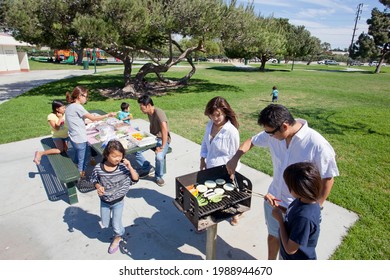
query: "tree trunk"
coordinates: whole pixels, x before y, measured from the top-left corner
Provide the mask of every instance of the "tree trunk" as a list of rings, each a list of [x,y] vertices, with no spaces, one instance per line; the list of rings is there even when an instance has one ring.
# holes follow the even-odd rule
[[[79,49],[75,49],[75,50],[77,54],[77,60],[76,64],[78,65],[82,65],[83,63],[83,50],[84,52],[83,48]]]
[[[263,55],[261,57],[261,64],[259,69],[262,73],[263,72],[265,71],[265,67],[267,60],[267,56]]]
[[[124,71],[123,73],[124,77],[124,81],[125,87],[130,85],[131,83],[132,64],[133,62],[132,58],[128,56],[127,56],[123,59],[124,67]]]

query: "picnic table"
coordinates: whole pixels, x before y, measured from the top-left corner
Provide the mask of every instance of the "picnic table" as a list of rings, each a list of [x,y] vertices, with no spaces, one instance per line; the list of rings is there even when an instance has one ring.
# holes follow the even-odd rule
[[[156,148],[157,141],[147,145],[143,145],[139,146],[129,140],[131,136],[131,134],[139,132],[137,129],[129,125],[125,132],[122,130],[118,137],[119,140],[123,139],[123,141],[127,141],[127,148],[125,146],[126,154],[133,154],[139,151],[144,151],[150,149]],[[104,142],[99,137],[99,131],[93,127],[90,129],[87,128],[88,144],[100,155],[102,155],[104,150]],[[88,112],[105,116],[106,112],[99,110],[92,110]]]

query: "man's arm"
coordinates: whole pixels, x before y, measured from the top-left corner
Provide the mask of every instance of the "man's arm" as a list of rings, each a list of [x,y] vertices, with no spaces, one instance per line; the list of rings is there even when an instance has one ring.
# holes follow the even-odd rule
[[[235,170],[237,166],[239,159],[247,152],[253,147],[252,140],[253,139],[249,138],[243,143],[241,145],[231,160],[229,160],[227,164],[226,164],[228,172],[231,175],[235,173]]]
[[[168,127],[167,122],[164,121],[160,123],[161,127],[161,132],[162,146],[156,148],[156,152],[161,152],[163,148],[164,148],[168,141]]]
[[[334,178],[332,177],[330,178],[326,178],[322,179],[322,182],[321,197],[319,201],[320,206],[322,206],[325,200],[326,200],[330,193],[334,183]]]

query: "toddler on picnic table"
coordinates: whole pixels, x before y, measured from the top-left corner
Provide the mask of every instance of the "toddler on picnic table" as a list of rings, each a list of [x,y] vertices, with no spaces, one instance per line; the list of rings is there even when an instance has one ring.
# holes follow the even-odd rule
[[[121,111],[119,111],[117,115],[118,119],[123,121],[124,122],[128,124],[130,124],[130,120],[132,119],[132,115],[129,110],[129,104],[125,102],[124,101],[121,105]]]
[[[125,157],[125,149],[119,141],[115,140],[108,141],[108,143],[103,152],[103,159],[101,163],[96,165],[92,173],[91,180],[97,190],[100,200],[101,223],[104,228],[108,228],[111,220],[114,236],[113,240],[109,247],[108,251],[109,255],[115,253],[118,249],[123,236],[125,232],[125,229],[122,224],[122,215],[124,204],[124,198],[129,190],[131,185],[135,184],[139,179],[138,173],[133,168],[130,162]]]

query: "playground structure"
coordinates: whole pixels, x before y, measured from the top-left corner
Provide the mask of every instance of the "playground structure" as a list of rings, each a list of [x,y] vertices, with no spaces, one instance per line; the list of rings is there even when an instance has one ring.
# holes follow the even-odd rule
[[[53,62],[57,63],[70,64],[74,64],[76,63],[78,59],[78,55],[76,51],[69,49],[55,49],[54,51],[54,55]],[[95,58],[97,64],[107,63],[106,53],[102,50],[98,48],[85,48],[83,51],[83,61],[88,61],[90,65],[95,63]]]

